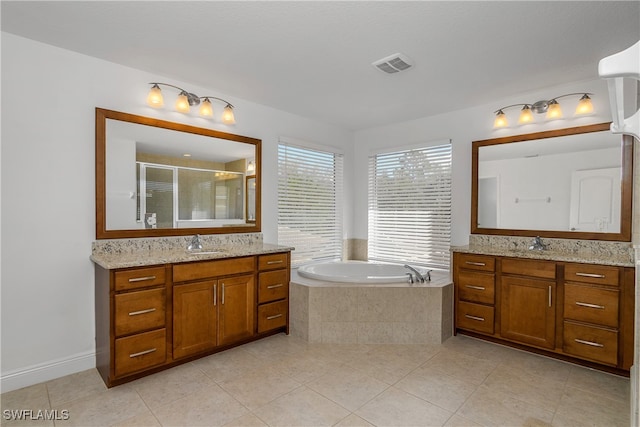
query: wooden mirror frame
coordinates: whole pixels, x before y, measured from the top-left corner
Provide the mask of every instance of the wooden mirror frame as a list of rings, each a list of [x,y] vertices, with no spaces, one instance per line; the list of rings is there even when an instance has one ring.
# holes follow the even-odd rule
[[[620,135],[622,150],[621,205],[621,220],[619,233],[580,232],[567,231],[487,228],[478,227],[478,174],[479,148],[485,146],[510,143],[594,132],[606,131],[610,130],[610,122],[569,128],[476,141],[472,141],[472,186],[471,209],[471,234],[478,234],[512,236],[520,236],[574,239],[617,241],[631,242],[633,169],[633,137],[626,135]]]
[[[149,237],[181,236],[199,234],[224,234],[261,232],[261,140],[249,137],[177,123],[99,108],[96,108],[95,163],[95,175],[96,231],[96,239],[136,238]],[[256,179],[256,193],[255,197],[256,207],[256,217],[254,222],[248,222],[247,225],[215,227],[173,228],[114,230],[106,230],[106,130],[107,119],[117,120],[137,124],[161,128],[215,138],[255,145]]]

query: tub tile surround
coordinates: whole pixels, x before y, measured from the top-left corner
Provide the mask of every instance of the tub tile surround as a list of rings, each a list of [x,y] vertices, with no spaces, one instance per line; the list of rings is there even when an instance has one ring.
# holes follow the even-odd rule
[[[588,240],[543,238],[543,243],[548,244],[548,249],[541,251],[527,249],[532,243],[533,238],[529,237],[478,235],[469,235],[469,246],[453,246],[451,251],[510,257],[540,259],[571,262],[601,264],[630,267],[634,266],[635,253],[631,242],[615,242]]]
[[[125,268],[149,265],[156,265],[181,262],[200,261],[210,259],[218,259],[279,252],[293,250],[293,247],[264,243],[262,233],[248,233],[244,234],[212,235],[200,235],[204,251],[220,251],[219,253],[196,255],[188,254],[186,250],[193,236],[177,236],[156,238],[117,239],[99,240],[92,243],[92,249],[91,260],[107,269]]]
[[[301,277],[293,270],[290,292],[290,310],[291,334],[312,343],[361,344],[440,344],[452,335],[453,327],[453,286],[448,272],[434,272],[433,281],[427,284],[380,284],[370,285],[335,283],[329,283]]]

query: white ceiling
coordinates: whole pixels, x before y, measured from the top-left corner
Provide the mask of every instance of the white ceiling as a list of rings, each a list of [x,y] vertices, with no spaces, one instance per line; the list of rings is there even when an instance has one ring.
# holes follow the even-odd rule
[[[509,2],[361,1],[284,2],[268,1],[159,1],[68,1],[1,1],[1,30],[156,74],[168,83],[185,81],[229,95],[329,123],[356,130],[447,112],[565,83],[596,78],[599,59],[625,49],[640,39],[640,1],[513,1]],[[370,66],[372,62],[400,51],[416,64],[406,72],[387,75]]]

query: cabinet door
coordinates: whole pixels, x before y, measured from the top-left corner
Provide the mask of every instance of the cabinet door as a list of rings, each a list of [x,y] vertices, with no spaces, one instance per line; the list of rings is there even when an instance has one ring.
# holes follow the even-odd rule
[[[220,279],[218,281],[220,292],[219,319],[219,344],[222,345],[232,343],[242,339],[253,336],[255,328],[255,283],[253,275],[245,275],[243,276]]]
[[[552,281],[519,277],[502,276],[501,285],[501,336],[508,339],[545,348],[555,348],[555,305],[556,283]]]
[[[216,306],[218,302],[217,284],[214,280],[190,284],[178,285],[173,287],[173,354],[175,359],[195,354],[215,347],[217,343],[216,339],[217,321]]]

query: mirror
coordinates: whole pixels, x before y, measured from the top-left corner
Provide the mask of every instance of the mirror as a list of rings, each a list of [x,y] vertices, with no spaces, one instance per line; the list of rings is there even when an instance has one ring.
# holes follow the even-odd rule
[[[507,235],[618,241],[631,241],[632,169],[632,137],[612,134],[608,123],[592,125],[472,142],[472,197],[471,234]]]
[[[261,140],[218,131],[108,110],[96,108],[96,239],[173,236],[180,235],[260,232],[260,178]]]

